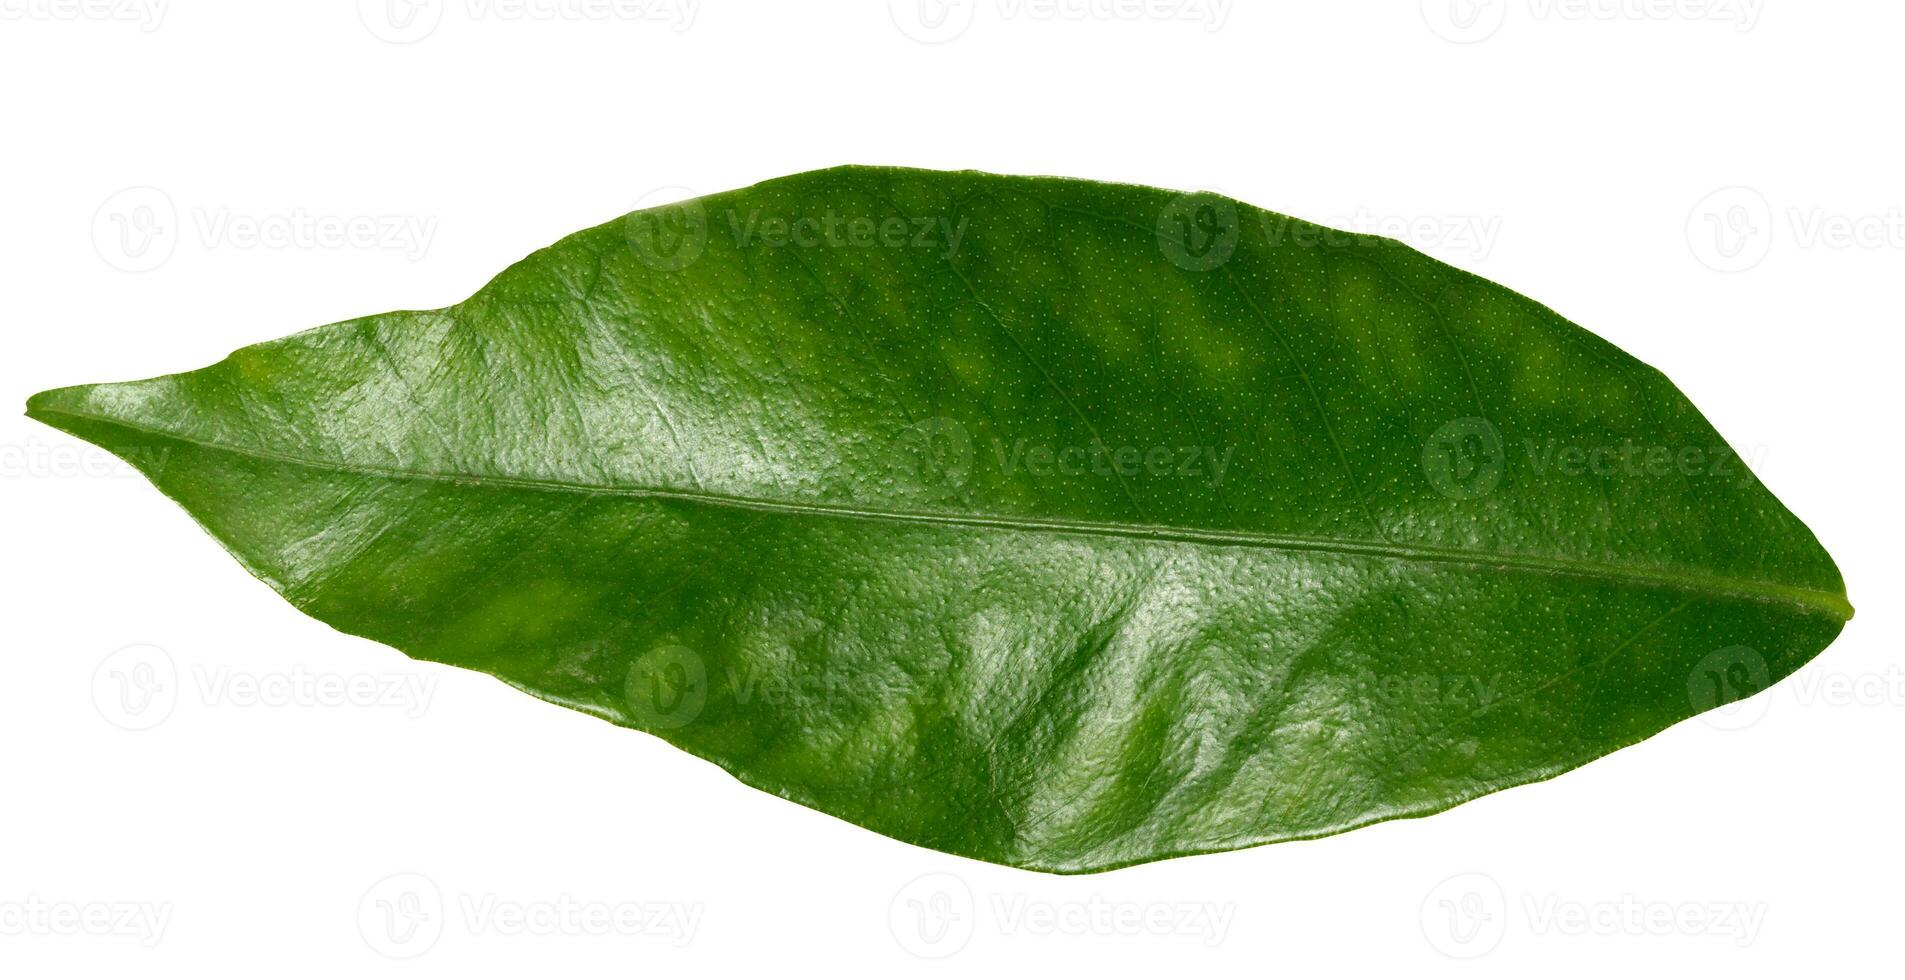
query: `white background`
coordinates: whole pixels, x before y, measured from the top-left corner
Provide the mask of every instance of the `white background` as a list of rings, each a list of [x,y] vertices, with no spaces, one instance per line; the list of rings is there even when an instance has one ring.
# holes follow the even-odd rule
[[[1443,814],[1329,838],[1066,879],[986,866],[891,841],[751,789],[662,742],[533,700],[483,676],[405,659],[296,614],[136,476],[11,411],[0,422],[4,629],[0,643],[0,972],[10,976],[623,976],[774,972],[1092,977],[1223,970],[1253,975],[1500,976],[1877,974],[1898,969],[1900,708],[1899,289],[1905,258],[1897,51],[1905,7],[1881,3],[1497,0],[1153,4],[962,0],[934,30],[911,0],[834,3],[426,3],[390,19],[383,2],[0,0],[0,403],[52,386],[191,370],[243,345],[356,314],[451,304],[532,249],[636,206],[847,161],[1049,174],[1215,189],[1275,210],[1397,236],[1545,302],[1671,375],[1839,560],[1860,615],[1817,662],[1729,716],[1696,720],[1551,782],[1508,791]],[[637,917],[619,929],[560,914],[564,902],[602,903]]]

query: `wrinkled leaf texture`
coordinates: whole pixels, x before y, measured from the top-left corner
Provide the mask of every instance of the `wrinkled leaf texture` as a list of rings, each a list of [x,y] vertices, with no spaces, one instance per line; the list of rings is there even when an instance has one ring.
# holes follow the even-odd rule
[[[357,318],[243,349],[207,369],[143,381],[57,389],[31,399],[29,414],[128,458],[258,576],[312,617],[420,658],[487,672],[537,697],[657,735],[762,789],[908,842],[1019,867],[1073,873],[1319,835],[1431,811],[1572,768],[1783,678],[1823,648],[1852,614],[1833,561],[1664,376],[1542,306],[1387,239],[1336,232],[1215,196],[1073,180],[848,166],[794,176],[616,219],[533,253],[459,305]]]

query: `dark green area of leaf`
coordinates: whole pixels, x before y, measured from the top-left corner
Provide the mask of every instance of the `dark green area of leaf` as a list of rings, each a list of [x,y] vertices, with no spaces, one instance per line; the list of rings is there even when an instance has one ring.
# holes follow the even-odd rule
[[[1072,180],[840,167],[634,214],[539,250],[455,307],[364,317],[244,349],[210,368],[146,381],[61,389],[32,398],[29,414],[129,458],[256,574],[311,616],[418,657],[484,671],[541,698],[658,735],[766,790],[911,843],[1016,866],[1072,873],[1323,834],[1450,805],[1571,768],[1782,678],[1826,646],[1852,613],[1834,563],[1664,376],[1533,302],[1391,241],[1329,230],[1218,197]]]

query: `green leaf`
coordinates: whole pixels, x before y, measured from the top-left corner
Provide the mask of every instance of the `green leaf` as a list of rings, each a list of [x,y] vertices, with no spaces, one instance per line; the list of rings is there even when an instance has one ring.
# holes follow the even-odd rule
[[[207,369],[145,381],[54,390],[31,399],[29,414],[129,458],[258,576],[311,616],[424,659],[485,671],[540,698],[655,734],[758,787],[905,841],[1019,867],[1072,873],[1318,835],[1443,809],[1496,789],[1552,776],[1770,684],[1821,651],[1852,614],[1835,564],[1664,376],[1535,303],[1385,239],[1336,232],[1215,196],[1072,180],[840,167],[630,215],[537,251],[455,307],[363,317],[241,350]]]

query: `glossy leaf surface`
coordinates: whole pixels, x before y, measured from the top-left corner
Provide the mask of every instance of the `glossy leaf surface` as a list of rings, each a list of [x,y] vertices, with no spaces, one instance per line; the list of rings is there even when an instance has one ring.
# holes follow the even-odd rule
[[[364,317],[247,348],[199,372],[36,395],[30,414],[129,458],[256,574],[313,617],[421,658],[486,671],[536,696],[658,735],[758,787],[906,841],[995,862],[1067,873],[1331,833],[1387,818],[1422,814],[1571,768],[1780,679],[1826,646],[1851,614],[1835,564],[1665,377],[1536,303],[1387,240],[1332,231],[1217,197],[1060,179],[841,167],[638,213],[539,250],[456,307]]]

